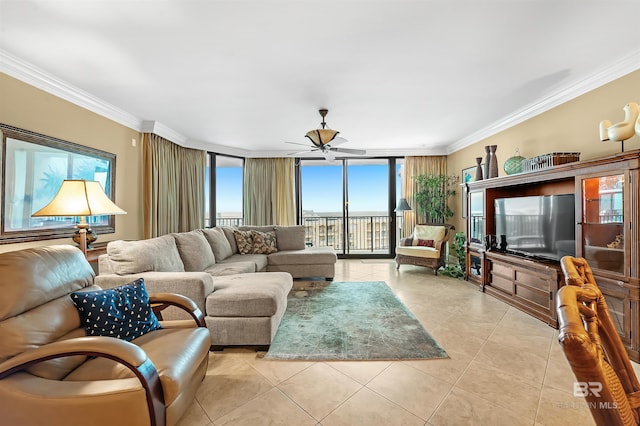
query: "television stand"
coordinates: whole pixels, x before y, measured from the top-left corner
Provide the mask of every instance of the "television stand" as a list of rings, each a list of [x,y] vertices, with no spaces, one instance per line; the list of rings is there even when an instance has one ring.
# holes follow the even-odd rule
[[[606,300],[613,321],[631,359],[640,363],[640,223],[637,219],[640,215],[640,149],[609,156],[564,164],[540,170],[464,183],[463,188],[466,196],[467,232],[467,251],[466,272],[468,280],[482,290],[554,326],[557,324],[553,299],[563,276],[557,262],[525,258],[515,255],[486,250],[487,236],[499,236],[496,215],[496,199],[517,197],[574,194],[574,222],[569,226],[575,226],[575,240],[556,240],[553,249],[559,258],[568,254],[585,258],[591,267],[595,279]],[[522,235],[532,233],[523,230]],[[527,248],[522,251],[535,252]]]
[[[530,259],[521,256],[489,251],[485,253],[487,269],[487,280],[484,285],[484,291],[489,294],[545,322],[556,329],[558,324],[555,306],[555,296],[563,278],[560,266],[558,262]]]

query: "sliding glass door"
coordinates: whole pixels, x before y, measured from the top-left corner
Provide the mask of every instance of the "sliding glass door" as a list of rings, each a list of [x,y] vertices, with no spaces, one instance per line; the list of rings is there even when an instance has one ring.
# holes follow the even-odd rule
[[[395,246],[396,224],[394,208],[396,196],[395,161],[388,159],[342,159],[331,163],[325,160],[300,160],[300,183],[301,223],[306,226],[307,246],[332,246],[341,257],[390,257]]]
[[[387,159],[346,159],[346,183],[344,190],[346,194],[345,213],[346,234],[345,254],[361,255],[368,254],[388,255],[390,251],[389,231],[390,227],[389,196],[389,167]]]

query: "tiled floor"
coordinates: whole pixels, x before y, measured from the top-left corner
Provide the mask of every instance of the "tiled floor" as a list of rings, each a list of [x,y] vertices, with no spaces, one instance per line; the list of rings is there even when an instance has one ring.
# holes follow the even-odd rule
[[[180,422],[180,426],[233,425],[321,425],[326,426],[389,425],[594,425],[583,398],[572,397],[574,377],[557,342],[557,331],[542,322],[483,293],[467,282],[446,277],[434,277],[429,269],[403,265],[398,273],[392,261],[338,260],[335,281],[385,281],[446,350],[451,359],[412,361],[327,362],[269,361],[261,359],[255,351],[238,349],[212,353],[208,373],[198,392],[194,403]]]

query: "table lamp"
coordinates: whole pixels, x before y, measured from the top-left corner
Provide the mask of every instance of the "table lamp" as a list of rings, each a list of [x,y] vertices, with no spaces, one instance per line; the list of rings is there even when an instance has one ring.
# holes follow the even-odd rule
[[[86,257],[87,251],[87,242],[86,235],[89,225],[86,221],[87,216],[113,215],[118,214],[126,214],[126,212],[113,203],[105,193],[100,183],[96,181],[76,180],[64,180],[58,192],[51,202],[36,212],[32,214],[32,217],[53,216],[80,216],[80,222],[75,226],[79,229],[80,237],[80,247]]]

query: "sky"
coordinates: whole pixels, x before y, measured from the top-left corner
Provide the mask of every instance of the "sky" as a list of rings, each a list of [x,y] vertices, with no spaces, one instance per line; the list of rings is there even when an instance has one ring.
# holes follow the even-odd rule
[[[379,212],[386,215],[388,199],[388,166],[384,164],[377,164],[355,165],[348,165],[348,187],[350,212],[353,216],[358,212]],[[342,212],[342,167],[340,162],[333,164],[302,166],[302,209],[307,210],[312,210],[316,212]],[[240,167],[219,167],[217,171],[217,212],[242,212],[242,171]],[[399,195],[400,178],[396,189]]]

